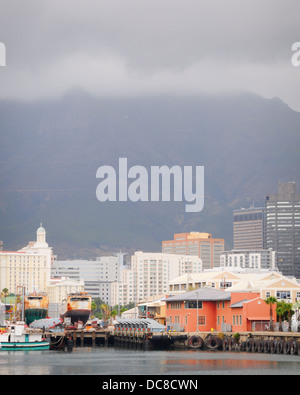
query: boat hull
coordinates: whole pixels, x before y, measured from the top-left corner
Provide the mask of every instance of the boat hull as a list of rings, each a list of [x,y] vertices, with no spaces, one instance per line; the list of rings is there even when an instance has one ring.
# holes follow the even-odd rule
[[[45,341],[40,341],[42,342],[31,342],[33,343],[27,342],[4,342],[0,343],[0,351],[14,351],[35,350],[49,350],[50,346],[50,343]]]
[[[63,314],[62,318],[68,317],[71,318],[71,321],[73,325],[75,322],[82,321],[84,325],[85,324],[89,318],[90,312],[90,310],[87,310],[80,309],[76,310],[70,310]]]
[[[31,308],[33,309],[29,309],[25,310],[25,320],[28,326],[33,322],[36,320],[42,319],[46,318],[48,313],[47,309]]]

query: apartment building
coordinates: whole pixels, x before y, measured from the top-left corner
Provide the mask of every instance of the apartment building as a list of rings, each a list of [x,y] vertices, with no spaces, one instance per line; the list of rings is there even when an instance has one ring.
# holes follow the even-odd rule
[[[191,256],[160,253],[147,253],[139,251],[134,254],[131,258],[131,270],[123,270],[121,283],[115,283],[112,289],[114,304],[118,304],[125,305],[131,302],[138,302],[146,300],[153,296],[160,295],[166,295],[169,287],[169,281],[185,273],[198,273],[202,271],[202,263],[201,259],[195,256]]]
[[[277,268],[276,252],[271,250],[234,250],[223,252],[220,257],[220,267],[223,268],[229,267],[230,268],[239,268],[246,269],[244,268],[255,269],[259,269],[276,270]]]
[[[214,267],[218,267],[220,263],[220,255],[224,250],[224,239],[217,239],[213,238],[211,234],[208,233],[193,232],[189,233],[184,233],[174,234],[174,240],[168,240],[162,242],[162,252],[172,254],[187,255],[196,256],[202,259],[203,269],[210,269]]]

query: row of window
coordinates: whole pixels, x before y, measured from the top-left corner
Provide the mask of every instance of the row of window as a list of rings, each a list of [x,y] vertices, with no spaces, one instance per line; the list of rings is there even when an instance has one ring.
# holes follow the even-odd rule
[[[232,318],[232,325],[235,326],[242,326],[242,315],[233,315]],[[170,324],[174,323],[175,324],[180,324],[180,316],[176,316],[172,317],[170,316],[168,320],[169,325]],[[201,325],[205,326],[206,324],[206,316],[200,316],[202,315],[198,316],[198,326],[202,326]],[[225,323],[225,317],[223,316],[217,316],[217,325],[220,325],[221,323]],[[187,322],[188,318],[189,317],[185,316],[185,325],[187,325]],[[172,322],[173,320],[174,317],[174,322]]]
[[[198,305],[198,309],[202,309],[203,307],[203,302],[201,301],[185,301],[184,306],[185,309],[197,309],[197,303]],[[178,301],[179,302],[173,302],[167,303],[167,308],[173,310],[177,310],[182,308],[182,302]],[[225,309],[225,301],[221,301],[223,302],[217,302],[217,309],[221,308],[224,309]]]

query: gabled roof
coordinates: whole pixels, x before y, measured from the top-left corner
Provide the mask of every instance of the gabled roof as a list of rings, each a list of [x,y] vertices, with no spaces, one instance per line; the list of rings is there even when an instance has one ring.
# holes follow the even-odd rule
[[[200,288],[200,289],[185,293],[171,297],[166,299],[166,302],[185,301],[227,301],[231,300],[231,294],[228,292],[223,291],[212,288]]]

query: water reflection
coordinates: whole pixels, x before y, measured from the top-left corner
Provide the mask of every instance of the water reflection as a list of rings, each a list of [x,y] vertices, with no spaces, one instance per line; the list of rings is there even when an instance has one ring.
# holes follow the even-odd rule
[[[0,352],[0,375],[83,375],[172,375],[231,374],[255,375],[262,374],[284,375],[300,374],[300,356],[241,353],[209,352],[193,351],[149,351],[108,348],[74,348],[72,353],[60,351],[36,351]]]
[[[275,361],[262,361],[242,359],[188,359],[170,360],[168,359],[163,362],[167,366],[184,366],[188,370],[208,371],[213,370],[241,370],[264,369],[274,369],[278,368],[278,363]]]

